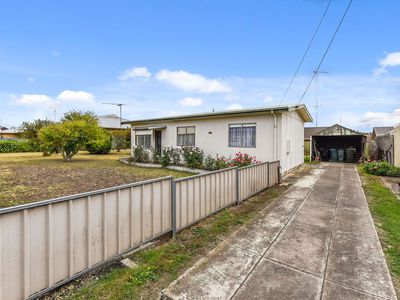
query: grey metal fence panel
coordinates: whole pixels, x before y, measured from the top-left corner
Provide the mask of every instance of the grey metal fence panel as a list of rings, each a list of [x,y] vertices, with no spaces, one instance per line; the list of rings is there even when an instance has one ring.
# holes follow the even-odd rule
[[[176,187],[176,227],[177,231],[181,230],[218,211],[236,202],[236,176],[237,168],[231,168],[217,171],[179,179],[175,181]]]
[[[116,187],[108,189],[24,205],[0,210],[0,299],[24,299],[39,291],[46,289],[66,280],[139,245],[158,237],[172,230],[171,187],[172,177],[165,177],[160,179]]]
[[[268,167],[269,163],[267,162],[257,164],[248,166],[238,169],[239,185],[239,201],[242,201],[263,190],[269,187],[269,171]]]
[[[0,209],[0,299],[22,299],[33,297],[62,284],[140,245],[169,232],[175,233],[228,206],[246,199],[266,188],[279,182],[279,161],[267,162],[238,169],[236,167],[174,180],[171,176],[142,182],[119,186],[101,190],[13,207]]]

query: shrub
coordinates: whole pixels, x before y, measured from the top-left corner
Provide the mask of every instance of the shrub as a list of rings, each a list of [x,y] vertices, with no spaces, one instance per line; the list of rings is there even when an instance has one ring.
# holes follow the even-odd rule
[[[172,164],[177,166],[181,164],[181,154],[182,152],[180,147],[178,148],[172,148],[171,154],[171,158]]]
[[[142,146],[134,146],[133,153],[132,161],[137,162],[145,163],[149,162],[149,155],[146,149]]]
[[[184,161],[186,166],[193,169],[200,169],[203,167],[204,153],[200,148],[191,146],[185,146],[183,147],[182,148],[182,153]]]
[[[305,155],[304,158],[304,162],[310,162],[311,160],[310,161],[310,156],[309,155]]]
[[[385,176],[400,177],[400,168],[391,165],[387,162],[367,162],[369,163],[365,163],[363,167],[366,172],[375,175],[381,176]]]
[[[235,154],[235,158],[232,160],[231,165],[234,166],[241,167],[248,166],[248,165],[260,163],[261,162],[257,160],[256,157],[252,156],[249,155],[244,153],[239,152]]]
[[[163,167],[165,167],[171,164],[171,158],[173,150],[173,148],[169,146],[164,146],[162,149],[160,158],[160,162]]]
[[[37,119],[32,122],[23,122],[21,126],[20,127],[21,132],[21,137],[27,140],[27,142],[30,146],[32,150],[32,151],[37,152],[43,151],[43,156],[47,156],[53,152],[55,152],[55,149],[46,149],[42,144],[39,138],[39,131],[43,128],[54,123],[54,122],[51,121],[47,119],[43,120],[39,119]]]
[[[27,152],[34,152],[35,149],[33,149],[28,140],[0,140],[0,153],[8,153]]]
[[[232,164],[231,159],[228,159],[223,156],[219,156],[217,155],[215,159],[215,170],[218,170],[230,167]]]
[[[158,151],[155,147],[151,147],[150,152],[151,150],[152,163],[155,164],[159,164],[161,163],[160,158],[161,158],[161,154],[160,151]]]
[[[211,155],[207,155],[204,160],[204,164],[203,165],[205,166],[203,166],[205,170],[213,171],[216,170],[215,167],[215,160]]]
[[[90,140],[86,145],[86,149],[92,154],[106,154],[110,152],[112,148],[112,136],[106,131],[100,128],[95,138]]]

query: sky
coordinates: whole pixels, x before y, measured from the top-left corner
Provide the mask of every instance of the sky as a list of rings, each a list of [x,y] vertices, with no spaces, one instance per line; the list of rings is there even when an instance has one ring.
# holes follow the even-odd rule
[[[26,1],[2,1],[0,12],[0,125],[13,126],[39,118],[54,118],[59,119],[62,114],[72,109],[93,111],[98,114],[118,114],[118,107],[102,103],[107,102],[124,102],[123,117],[131,120],[221,110],[273,106],[279,104],[297,104],[316,68],[348,4],[348,0],[333,0],[314,42],[287,96],[281,101],[286,88],[327,5],[325,0],[236,1],[214,0],[190,1],[177,0],[115,1],[52,1],[48,0]],[[316,126],[316,100],[318,99],[318,126],[325,126],[337,123],[366,132],[374,126],[391,126],[400,122],[400,22],[400,4],[399,0],[354,0],[346,18],[320,70],[324,72],[312,84],[303,101],[314,118],[314,123],[305,126]]]

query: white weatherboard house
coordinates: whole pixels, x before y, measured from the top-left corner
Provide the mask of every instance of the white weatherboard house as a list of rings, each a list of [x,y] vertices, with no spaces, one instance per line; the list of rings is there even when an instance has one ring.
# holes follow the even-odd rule
[[[161,150],[162,146],[174,146],[194,145],[204,150],[206,154],[229,157],[240,151],[254,156],[261,161],[271,161],[280,160],[283,173],[301,165],[304,161],[304,122],[312,122],[312,117],[304,104],[296,106],[281,106],[235,110],[150,119],[122,122],[131,125],[132,133],[132,146],[137,145],[147,148],[154,147]]]

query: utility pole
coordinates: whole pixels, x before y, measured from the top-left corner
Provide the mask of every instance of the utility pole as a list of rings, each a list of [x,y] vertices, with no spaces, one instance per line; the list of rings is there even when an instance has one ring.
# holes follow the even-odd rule
[[[107,104],[117,106],[119,107],[120,115],[120,129],[122,126],[122,106],[127,105],[123,103],[121,103],[107,102],[103,102],[103,104]]]
[[[320,106],[319,103],[318,82],[319,73],[320,74],[326,74],[329,72],[322,71],[318,71],[314,70],[315,78],[315,92],[316,98],[315,107],[316,113],[315,117],[316,121],[316,127],[318,127],[318,110]]]

